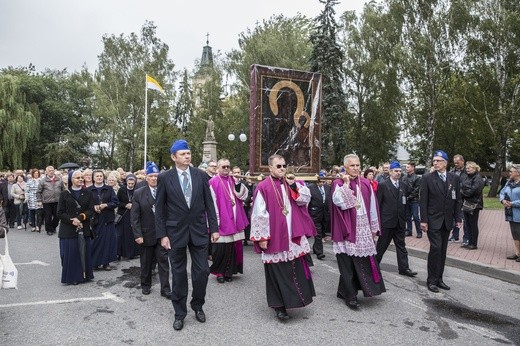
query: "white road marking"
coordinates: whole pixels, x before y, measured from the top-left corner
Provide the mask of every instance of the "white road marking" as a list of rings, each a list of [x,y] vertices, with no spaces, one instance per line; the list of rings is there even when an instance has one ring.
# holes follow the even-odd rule
[[[123,299],[118,297],[114,294],[109,292],[104,292],[101,297],[95,297],[77,298],[62,300],[49,300],[33,302],[21,303],[6,304],[0,305],[0,308],[9,307],[27,306],[44,305],[57,304],[72,303],[88,301],[108,300],[112,300],[116,302],[123,303],[124,301]]]
[[[29,265],[33,264],[45,266],[49,266],[51,264],[37,260],[32,260],[34,261],[23,263],[15,263],[15,266],[20,265]]]

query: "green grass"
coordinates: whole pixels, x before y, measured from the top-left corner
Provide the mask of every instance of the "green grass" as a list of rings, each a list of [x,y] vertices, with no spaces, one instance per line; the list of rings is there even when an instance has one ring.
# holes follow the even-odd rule
[[[493,198],[487,197],[490,188],[489,186],[485,186],[483,191],[484,209],[503,209],[502,205],[499,201],[498,196],[496,197],[491,197]]]

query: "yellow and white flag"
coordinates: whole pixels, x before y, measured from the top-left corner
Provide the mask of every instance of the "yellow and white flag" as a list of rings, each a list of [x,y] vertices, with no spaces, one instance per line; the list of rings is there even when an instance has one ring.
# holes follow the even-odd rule
[[[160,92],[165,95],[166,94],[164,90],[156,80],[150,76],[146,74],[146,86],[148,89],[152,89]]]

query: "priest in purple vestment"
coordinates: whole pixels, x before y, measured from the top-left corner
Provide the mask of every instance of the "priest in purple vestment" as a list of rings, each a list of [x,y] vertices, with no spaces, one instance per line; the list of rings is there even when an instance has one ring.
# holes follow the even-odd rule
[[[287,166],[283,157],[275,154],[268,159],[270,175],[257,185],[254,196],[251,218],[251,231],[250,240],[254,242],[255,252],[261,253],[266,283],[266,293],[268,306],[274,309],[277,317],[281,322],[290,318],[286,309],[302,307],[311,303],[315,292],[310,270],[304,256],[310,252],[310,246],[306,236],[314,236],[316,232],[314,224],[307,211],[307,205],[310,200],[310,192],[303,182],[296,181],[285,176]]]
[[[345,174],[342,175],[342,179],[337,179],[333,181],[331,189],[333,204],[331,212],[331,226],[333,246],[333,250],[336,255],[340,276],[337,294],[339,298],[345,299],[347,306],[353,309],[358,309],[359,305],[357,297],[358,290],[362,290],[365,297],[373,297],[386,291],[378,264],[375,259],[376,249],[374,237],[380,233],[380,225],[376,198],[369,181],[361,176],[359,156],[350,153],[344,157]]]
[[[217,242],[212,245],[211,257],[213,262],[210,268],[210,272],[217,277],[218,283],[232,282],[232,274],[243,273],[243,251],[244,229],[249,223],[244,209],[243,202],[248,197],[248,188],[237,179],[230,175],[231,168],[229,159],[222,158],[217,162],[217,174],[209,180],[210,188],[215,205],[219,227],[219,238]]]

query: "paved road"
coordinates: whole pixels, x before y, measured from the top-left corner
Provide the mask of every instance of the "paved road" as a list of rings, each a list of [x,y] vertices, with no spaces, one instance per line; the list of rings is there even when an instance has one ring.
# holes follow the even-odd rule
[[[445,280],[453,289],[439,294],[430,293],[425,286],[426,262],[418,258],[410,258],[411,267],[419,272],[417,280],[397,275],[395,253],[387,252],[382,266],[387,292],[378,298],[360,299],[361,309],[356,312],[350,310],[335,294],[339,274],[328,243],[326,260],[316,262],[312,269],[317,295],[313,303],[305,308],[289,311],[292,318],[284,324],[275,320],[273,312],[266,306],[262,266],[259,257],[252,253],[251,246],[245,249],[245,274],[231,283],[219,284],[210,277],[206,306],[207,321],[204,325],[197,322],[193,314],[187,316],[183,331],[177,332],[172,329],[173,310],[170,302],[160,296],[156,277],[151,295],[143,296],[139,287],[138,260],[118,262],[112,272],[95,272],[95,281],[77,286],[60,285],[60,263],[57,237],[14,230],[10,234],[11,255],[19,270],[19,290],[0,290],[0,345],[125,345],[185,344],[312,345],[324,343],[335,345],[412,345],[495,344],[520,344],[519,320],[520,302],[520,286],[447,266]],[[0,253],[4,242],[0,241]]]

